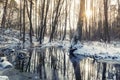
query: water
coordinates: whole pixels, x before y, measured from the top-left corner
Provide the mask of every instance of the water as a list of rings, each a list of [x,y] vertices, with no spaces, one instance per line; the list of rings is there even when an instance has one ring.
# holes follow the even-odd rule
[[[32,57],[29,57],[25,62],[24,60],[20,61],[19,62],[19,66],[18,64],[17,68],[23,71],[30,72],[37,74],[40,79],[41,80],[80,80],[81,77],[81,80],[120,80],[120,65],[118,64],[111,64],[100,62],[98,62],[90,58],[76,59],[75,57],[74,59],[68,55],[69,53],[62,50],[63,49],[53,47],[51,48],[47,48],[43,50],[34,48],[35,49],[31,49],[28,54]],[[74,60],[75,58],[75,62]]]

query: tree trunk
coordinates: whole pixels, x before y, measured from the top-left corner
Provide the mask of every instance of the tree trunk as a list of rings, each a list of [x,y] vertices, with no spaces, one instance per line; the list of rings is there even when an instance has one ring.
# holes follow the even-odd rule
[[[75,36],[77,40],[74,41],[77,41],[82,39],[82,29],[85,16],[85,0],[81,0],[80,4],[80,8],[79,17],[77,25],[77,33],[74,37],[75,40]]]
[[[24,0],[23,11],[23,47],[24,49],[25,37],[25,0]]]
[[[8,0],[6,0],[5,3],[3,15],[1,23],[1,27],[4,28],[5,28],[6,17],[7,13],[7,8]]]
[[[21,37],[22,27],[22,1],[20,0],[20,22],[19,26],[20,30],[20,35]]]
[[[29,31],[30,39],[30,43],[32,43],[32,30],[33,32],[32,23],[32,3],[33,5],[32,0],[30,2],[30,20],[29,18],[30,24],[30,33]]]
[[[108,27],[108,0],[104,0],[104,14],[105,18],[104,25],[104,41],[106,42],[110,42],[110,37]]]

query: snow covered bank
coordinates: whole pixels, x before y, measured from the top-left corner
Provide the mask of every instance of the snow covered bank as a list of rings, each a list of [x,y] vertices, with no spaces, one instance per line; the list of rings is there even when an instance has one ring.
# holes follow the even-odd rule
[[[43,44],[41,48],[52,47],[52,46],[56,47],[61,48],[66,51],[68,52],[70,48],[71,44],[72,45],[74,46],[72,47],[77,49],[73,52],[77,59],[78,58],[82,56],[82,60],[84,58],[90,57],[88,58],[92,58],[99,62],[99,61],[102,62],[119,63],[120,65],[120,44],[119,40],[118,42],[115,42],[107,43],[94,41],[92,42],[83,42],[82,45],[79,41],[76,45],[74,45],[67,41],[56,41],[58,42],[54,42]]]
[[[77,49],[74,53],[75,54],[79,54],[83,56],[92,58],[98,61],[107,62],[120,63],[120,46],[119,48],[120,42],[119,44],[117,43],[118,44],[113,43],[107,44],[109,43],[105,44],[107,43],[95,42],[87,42],[83,44],[83,47]]]
[[[0,80],[8,80],[10,79],[6,76],[0,76]]]
[[[13,66],[9,61],[8,62],[6,57],[5,57],[0,57],[0,70],[6,69],[13,68]]]

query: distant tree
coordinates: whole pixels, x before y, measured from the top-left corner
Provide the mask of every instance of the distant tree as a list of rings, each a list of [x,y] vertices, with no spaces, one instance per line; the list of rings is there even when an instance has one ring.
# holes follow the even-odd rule
[[[23,5],[23,47],[24,49],[25,37],[25,12],[26,8],[25,10],[26,2],[25,0],[24,0]]]
[[[106,42],[110,42],[110,38],[108,25],[108,0],[104,0],[104,14],[105,18],[104,23],[104,41]]]
[[[67,11],[68,8],[67,7],[68,1],[66,0],[65,9],[65,23],[63,35],[62,41],[63,40],[66,38],[66,34],[67,22],[68,10]]]
[[[39,29],[39,38],[40,44],[42,43],[43,33],[44,24],[43,26],[44,21],[44,17],[45,9],[45,4],[46,0],[44,0],[42,1],[41,14],[41,19]]]
[[[32,43],[32,33],[33,35],[32,30],[33,32],[32,23],[32,3],[33,5],[32,0],[30,0],[30,20],[29,18],[30,22],[30,33],[29,31],[30,39],[30,43]]]
[[[53,12],[52,19],[53,17],[51,25],[51,29],[49,41],[51,42],[55,36],[55,33],[57,30],[58,21],[61,11],[64,0],[58,0],[57,3],[57,4]]]
[[[1,23],[1,27],[5,28],[5,24],[6,20],[7,10],[8,0],[5,0],[5,4],[3,14]]]
[[[98,25],[98,36],[100,40],[103,40],[103,35],[102,26],[103,28],[102,21],[102,11],[101,6],[102,6],[99,2],[99,13],[98,20],[99,18]],[[100,2],[101,2],[101,1],[100,0]]]
[[[44,26],[42,37],[43,35],[43,39],[44,41],[44,36],[45,36],[47,29],[46,31],[47,27],[47,19],[49,18],[47,18],[49,14],[48,13],[49,8],[50,4],[50,0],[47,0],[46,4],[46,8],[45,11],[46,9],[45,14],[43,26]]]
[[[28,2],[26,1],[27,12],[29,20],[29,22],[30,26],[29,31],[30,43],[32,43],[32,34],[35,34],[33,33],[32,20],[32,14],[33,4],[32,0],[28,1],[30,2],[30,10],[28,10]]]
[[[74,38],[75,44],[77,40],[78,42],[78,40],[81,41],[82,37],[82,33],[83,25],[85,17],[85,0],[81,0],[80,5],[79,18],[78,17],[77,28],[76,33],[74,37]]]
[[[118,0],[117,0],[118,6],[118,10],[117,21],[117,26],[120,27],[120,1]]]
[[[47,24],[48,10],[49,10],[50,2],[49,0],[43,0],[42,2],[40,15],[41,17],[39,29],[39,37],[40,45],[44,39],[44,37],[46,33],[47,29],[46,31]]]
[[[20,0],[20,4],[19,15],[20,13],[19,17],[20,23],[19,23],[20,35],[21,37],[22,31],[22,0]]]
[[[37,4],[38,0],[35,0],[35,4],[34,11],[35,16],[34,14],[35,22],[34,23],[35,29],[36,39],[38,39],[38,8],[37,10],[38,2]]]

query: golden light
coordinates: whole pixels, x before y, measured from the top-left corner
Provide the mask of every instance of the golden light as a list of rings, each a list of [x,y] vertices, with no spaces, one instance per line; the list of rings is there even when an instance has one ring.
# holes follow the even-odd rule
[[[92,11],[90,10],[86,10],[85,15],[87,16],[85,17],[89,19],[92,15]]]

